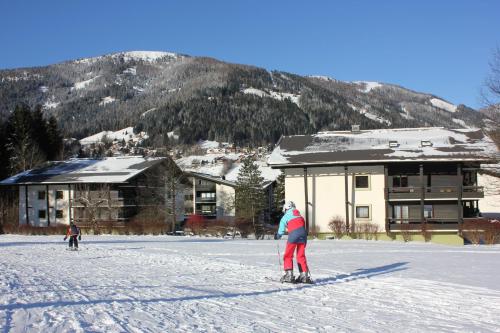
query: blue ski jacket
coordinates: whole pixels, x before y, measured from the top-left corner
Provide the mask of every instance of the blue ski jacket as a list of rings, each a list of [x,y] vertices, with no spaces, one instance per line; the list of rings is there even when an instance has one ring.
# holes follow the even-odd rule
[[[278,232],[280,236],[284,235],[286,229],[288,229],[288,243],[307,243],[307,233],[305,227],[305,222],[304,218],[300,214],[300,212],[296,209],[288,209],[283,216],[280,221]]]

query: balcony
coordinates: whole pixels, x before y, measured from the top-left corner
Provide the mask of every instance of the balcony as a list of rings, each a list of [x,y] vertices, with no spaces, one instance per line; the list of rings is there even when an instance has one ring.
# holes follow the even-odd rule
[[[407,200],[420,200],[421,196],[421,187],[393,187],[391,188],[386,188],[386,197],[388,201]],[[458,200],[459,195],[458,186],[432,186],[430,187],[425,187],[424,199],[447,199]],[[484,198],[483,186],[462,186],[462,199],[477,199]]]
[[[389,223],[390,231],[394,232],[403,231],[421,232],[422,226],[420,219],[399,219],[389,218]],[[445,218],[426,218],[426,224],[430,232],[431,231],[458,231],[459,227],[459,224],[456,218],[455,219]]]

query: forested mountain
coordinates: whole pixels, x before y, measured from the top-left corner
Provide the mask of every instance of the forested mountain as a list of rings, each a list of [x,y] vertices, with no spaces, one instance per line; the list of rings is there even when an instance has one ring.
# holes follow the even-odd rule
[[[375,128],[433,126],[462,127],[467,126],[486,127],[495,125],[487,116],[463,105],[455,106],[434,95],[415,92],[395,85],[372,82],[346,82],[324,77],[306,77],[279,71],[270,72],[258,67],[226,63],[215,59],[162,52],[145,52],[133,51],[77,60],[43,67],[0,70],[0,118],[3,122],[19,103],[25,103],[30,106],[41,105],[45,114],[56,117],[66,136],[82,138],[104,130],[115,130],[131,126],[150,135],[149,145],[161,146],[169,143],[168,132],[175,131],[181,143],[191,143],[199,139],[235,142],[239,144],[257,145],[276,142],[282,134],[303,134],[326,130],[349,129],[352,124],[359,124],[362,129]]]

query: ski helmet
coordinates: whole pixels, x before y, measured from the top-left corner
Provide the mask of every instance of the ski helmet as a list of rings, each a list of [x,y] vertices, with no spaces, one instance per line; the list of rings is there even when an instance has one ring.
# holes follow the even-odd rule
[[[294,202],[292,201],[288,201],[284,204],[283,208],[283,212],[286,212],[288,210],[296,207]]]

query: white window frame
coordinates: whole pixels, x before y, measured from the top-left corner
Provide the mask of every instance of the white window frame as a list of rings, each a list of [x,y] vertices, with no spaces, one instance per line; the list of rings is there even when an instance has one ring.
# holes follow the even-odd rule
[[[356,204],[355,207],[355,219],[358,220],[367,221],[371,221],[372,217],[372,209],[370,204]],[[368,217],[358,217],[358,213],[357,208],[359,207],[368,207]]]

